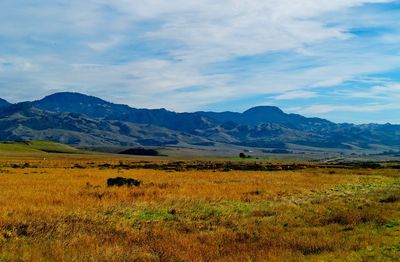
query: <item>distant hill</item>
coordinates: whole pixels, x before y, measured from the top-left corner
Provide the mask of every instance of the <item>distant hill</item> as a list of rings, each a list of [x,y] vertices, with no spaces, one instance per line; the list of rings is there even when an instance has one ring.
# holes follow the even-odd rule
[[[287,114],[277,107],[265,106],[254,107],[242,113],[232,112],[208,112],[178,113],[162,109],[140,109],[132,108],[126,105],[114,104],[98,98],[77,93],[64,92],[54,94],[33,102],[26,102],[0,107],[0,140],[49,140],[74,145],[88,145],[149,146],[181,145],[208,146],[234,145],[251,147],[284,149],[292,145],[303,147],[334,148],[339,149],[400,148],[400,125],[388,125],[367,124],[363,125],[345,124],[337,124],[321,118],[309,118],[296,114]]]
[[[337,125],[325,119],[315,118],[307,118],[303,116],[295,114],[287,114],[277,107],[269,106],[259,106],[250,109],[242,113],[228,112],[217,113],[213,112],[197,112],[196,114],[207,118],[224,126],[234,123],[243,126],[247,126],[251,129],[256,128],[257,126],[269,123],[278,124],[291,129],[295,129],[303,131],[312,131],[316,129],[327,128],[336,126]]]

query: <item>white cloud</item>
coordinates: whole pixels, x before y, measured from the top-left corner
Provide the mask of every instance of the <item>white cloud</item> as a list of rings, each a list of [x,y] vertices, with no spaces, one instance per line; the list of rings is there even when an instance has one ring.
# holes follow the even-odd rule
[[[391,101],[396,102],[400,97],[400,83],[395,83],[387,82],[380,85],[376,85],[368,88],[364,88],[361,90],[348,90],[336,92],[333,92],[333,95],[337,96],[341,96],[347,98],[351,98],[372,99],[378,101]]]
[[[302,108],[296,108],[297,113],[308,115],[322,115],[333,112],[345,112],[350,113],[354,112],[363,113],[371,113],[389,110],[396,110],[400,109],[400,104],[396,103],[384,103],[386,104],[378,103],[369,103],[371,104],[355,105],[349,105],[327,104],[321,104],[313,105]]]
[[[292,92],[287,92],[280,95],[274,97],[274,99],[279,100],[286,100],[301,99],[305,99],[317,97],[318,95],[317,93],[308,91],[290,91]]]
[[[249,96],[281,94],[275,97],[276,100],[290,100],[315,97],[315,92],[309,89],[333,86],[358,77],[399,67],[400,58],[379,45],[397,43],[393,35],[365,41],[348,30],[363,23],[374,23],[384,27],[394,25],[398,18],[358,10],[356,22],[350,9],[372,3],[384,3],[392,1],[376,0],[255,0],[251,1],[235,0],[218,1],[154,0],[143,1],[133,0],[79,0],[62,1],[44,0],[39,2],[30,0],[21,1],[18,5],[13,0],[3,0],[0,4],[0,37],[5,40],[0,43],[1,50],[15,50],[2,56],[26,62],[11,70],[0,65],[0,80],[19,79],[15,85],[26,91],[30,87],[36,91],[19,94],[20,99],[29,99],[31,95],[40,96],[54,90],[72,90],[101,96],[105,98],[139,107],[165,107],[176,110],[195,110],[208,104]],[[0,85],[0,97],[16,97],[7,89]],[[260,62],[242,62],[241,58],[266,57]],[[179,89],[198,85],[205,88],[181,93]],[[288,58],[284,55],[277,60],[273,55],[287,53]],[[325,107],[318,107],[319,111],[330,111]]]
[[[104,41],[90,42],[87,44],[89,48],[93,49],[93,50],[101,52],[111,48],[121,43],[122,42],[122,38],[118,36],[114,36]]]

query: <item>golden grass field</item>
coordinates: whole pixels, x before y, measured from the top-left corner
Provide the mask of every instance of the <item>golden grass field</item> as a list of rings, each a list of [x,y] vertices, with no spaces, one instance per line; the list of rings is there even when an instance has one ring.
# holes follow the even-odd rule
[[[398,261],[400,257],[400,170],[390,169],[351,169],[309,168],[293,171],[231,171],[209,170],[205,171],[191,170],[183,172],[145,169],[99,168],[99,164],[119,162],[117,158],[108,159],[106,155],[49,155],[45,158],[4,156],[0,162],[0,261]],[[106,187],[107,178],[118,176],[139,179],[144,183],[139,187]],[[125,162],[144,160],[133,158],[125,158]]]

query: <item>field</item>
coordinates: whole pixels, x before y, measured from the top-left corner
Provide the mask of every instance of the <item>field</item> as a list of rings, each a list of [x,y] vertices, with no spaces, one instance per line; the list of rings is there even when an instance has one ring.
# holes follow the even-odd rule
[[[79,154],[52,154],[44,153],[39,155],[18,155],[3,154],[0,165],[0,261],[345,261],[397,261],[400,255],[400,170],[391,167],[373,168],[307,165],[286,167],[276,164],[264,170],[241,170],[243,166],[252,165],[250,161],[235,164],[227,163],[174,162],[167,158],[124,157],[107,155]],[[107,187],[106,179],[118,176],[139,179],[143,183],[138,187]]]

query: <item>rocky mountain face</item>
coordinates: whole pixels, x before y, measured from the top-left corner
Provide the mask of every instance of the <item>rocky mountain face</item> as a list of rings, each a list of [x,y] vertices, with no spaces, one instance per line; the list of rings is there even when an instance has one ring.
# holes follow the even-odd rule
[[[400,125],[387,125],[368,124],[364,125],[338,124],[319,118],[309,118],[295,114],[287,114],[276,107],[264,106],[252,108],[242,113],[230,112],[209,112],[177,113],[162,109],[137,109],[124,105],[114,104],[98,98],[77,93],[65,93],[53,94],[37,101],[20,103],[13,105],[0,102],[0,140],[24,140],[35,139],[50,140],[75,145],[110,145],[139,146],[188,145],[211,146],[226,144],[265,148],[284,148],[289,144],[309,147],[334,148],[367,148],[378,145],[390,147],[400,147]]]

